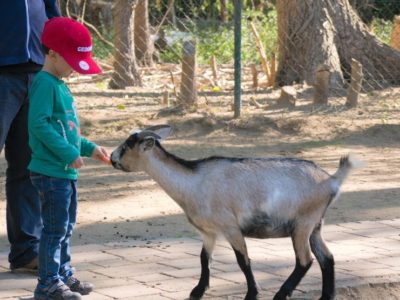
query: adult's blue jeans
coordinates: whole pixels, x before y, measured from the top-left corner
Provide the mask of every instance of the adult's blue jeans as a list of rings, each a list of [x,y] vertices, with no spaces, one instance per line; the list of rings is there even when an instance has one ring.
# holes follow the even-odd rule
[[[75,180],[63,179],[50,177],[35,173],[31,173],[31,180],[33,184],[39,192],[41,202],[43,226],[39,250],[39,288],[44,289],[52,285],[59,280],[65,281],[73,274],[73,270],[70,264],[71,259],[70,250],[70,239],[74,227],[76,223],[77,207],[77,192],[76,188],[77,184]]]
[[[28,91],[35,73],[27,74],[0,73],[0,152],[5,148],[5,157],[7,162],[6,177],[6,203],[7,233],[10,246],[9,261],[12,267],[17,268],[25,265],[38,255],[40,234],[42,226],[40,210],[40,202],[39,197],[29,178],[29,172],[27,169],[31,156],[31,152],[28,143],[28,130],[27,125],[29,98],[28,97]]]

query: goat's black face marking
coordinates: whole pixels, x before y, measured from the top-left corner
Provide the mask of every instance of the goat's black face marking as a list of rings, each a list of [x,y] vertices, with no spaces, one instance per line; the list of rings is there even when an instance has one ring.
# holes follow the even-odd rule
[[[129,170],[122,165],[120,161],[124,156],[128,150],[133,149],[138,141],[138,136],[136,132],[135,134],[133,134],[121,144],[117,150],[113,151],[112,155],[111,156],[111,162],[114,168],[127,172],[131,172]]]
[[[134,134],[132,134],[125,142],[125,143],[128,147],[132,149],[138,141],[138,134],[136,133]]]
[[[138,141],[138,137],[136,132],[135,134],[131,135],[124,143],[121,147],[120,154],[119,153],[120,158],[122,158],[128,149],[128,148],[132,150]]]

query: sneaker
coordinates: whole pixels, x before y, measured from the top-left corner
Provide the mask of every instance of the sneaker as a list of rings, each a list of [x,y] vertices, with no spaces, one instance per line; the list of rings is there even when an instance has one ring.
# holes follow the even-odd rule
[[[48,288],[44,289],[40,289],[39,287],[36,288],[34,294],[34,299],[37,300],[81,300],[81,294],[71,291],[69,287],[60,280],[58,281]]]
[[[71,291],[80,293],[82,295],[87,295],[94,290],[94,286],[92,283],[86,282],[82,282],[80,281],[76,278],[72,276],[70,277],[69,277],[66,283],[66,284],[70,289]]]
[[[25,265],[24,265],[20,267],[16,267],[12,264],[10,264],[10,269],[12,272],[19,273],[30,273],[37,274],[38,270],[38,257],[35,257],[34,259]]]

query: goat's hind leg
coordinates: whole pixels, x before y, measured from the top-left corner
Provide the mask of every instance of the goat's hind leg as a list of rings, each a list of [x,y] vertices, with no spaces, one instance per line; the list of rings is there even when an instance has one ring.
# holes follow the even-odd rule
[[[246,245],[245,240],[241,233],[237,233],[237,234],[226,236],[234,251],[239,266],[244,274],[246,278],[248,290],[246,295],[245,300],[254,300],[258,299],[258,291],[257,284],[254,277],[251,267],[250,259],[249,259]]]
[[[311,235],[310,240],[311,249],[317,260],[320,266],[322,274],[322,293],[321,300],[331,300],[335,298],[335,285],[334,264],[334,260],[333,256],[327,247],[321,235],[321,225],[319,225],[313,232]]]
[[[310,268],[312,264],[312,260],[309,242],[310,231],[302,229],[296,232],[292,235],[292,239],[293,245],[295,251],[296,259],[296,264],[294,270],[275,295],[273,300],[283,300],[288,298],[286,297],[291,296],[293,291]]]
[[[203,234],[203,245],[202,250],[200,255],[201,265],[201,276],[199,281],[196,287],[191,291],[190,296],[190,300],[196,300],[201,299],[205,292],[209,286],[209,280],[210,274],[209,263],[211,259],[213,250],[215,245],[216,235]]]

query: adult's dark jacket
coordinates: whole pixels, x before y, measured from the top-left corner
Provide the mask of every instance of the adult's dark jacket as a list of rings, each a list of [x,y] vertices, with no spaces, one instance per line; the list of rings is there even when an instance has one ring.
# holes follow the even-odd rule
[[[35,65],[40,67],[44,62],[44,56],[41,45],[40,39],[44,24],[49,18],[60,15],[59,9],[57,5],[57,0],[0,0],[0,71],[7,69],[11,70],[25,69]]]

